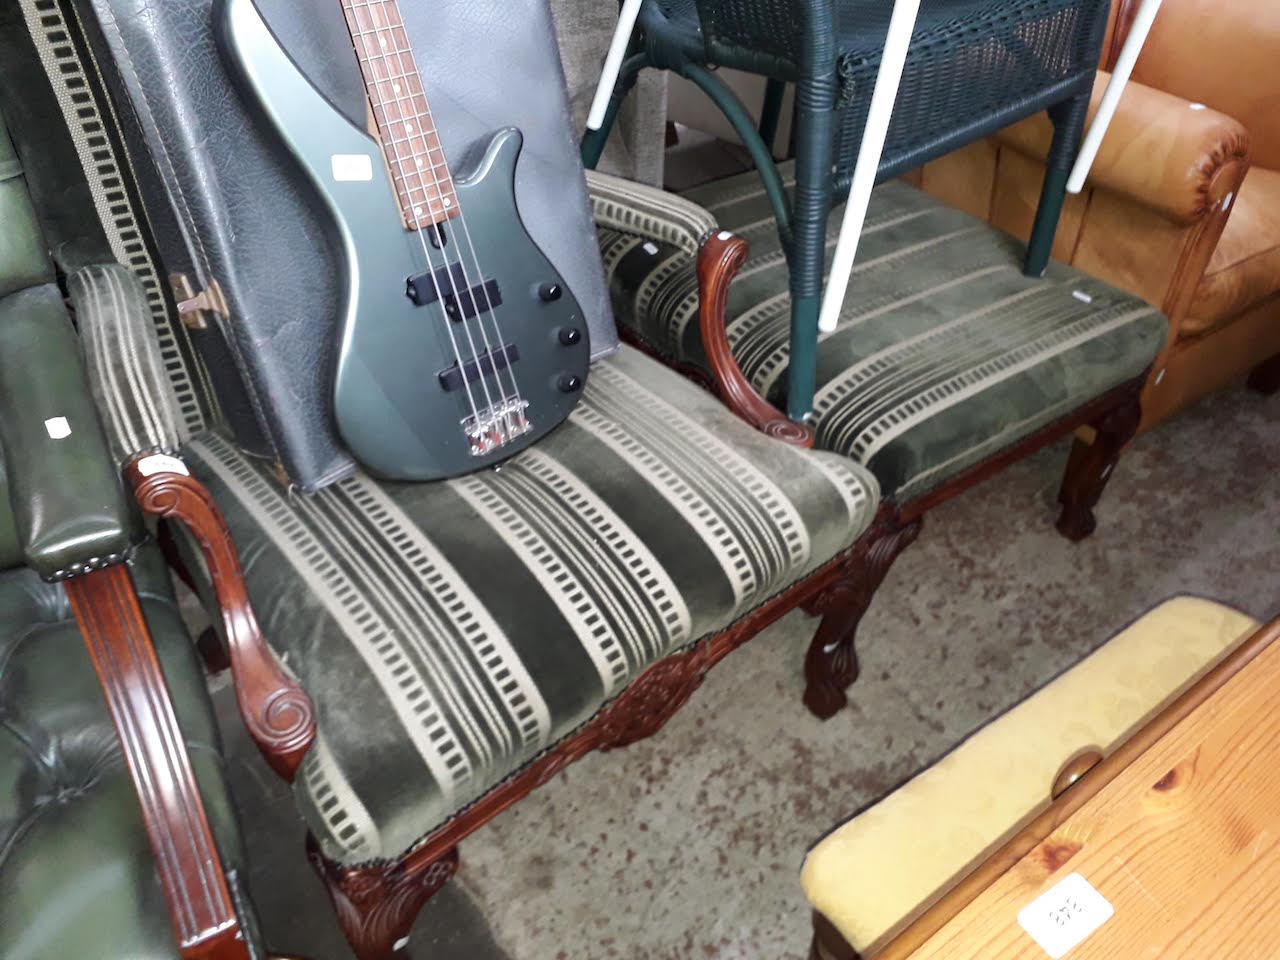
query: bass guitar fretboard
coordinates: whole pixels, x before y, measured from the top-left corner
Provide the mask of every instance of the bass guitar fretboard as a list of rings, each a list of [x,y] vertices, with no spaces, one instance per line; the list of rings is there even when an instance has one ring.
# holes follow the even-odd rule
[[[396,0],[341,0],[385,155],[406,225],[412,229],[433,225],[458,214],[458,203],[454,186]]]

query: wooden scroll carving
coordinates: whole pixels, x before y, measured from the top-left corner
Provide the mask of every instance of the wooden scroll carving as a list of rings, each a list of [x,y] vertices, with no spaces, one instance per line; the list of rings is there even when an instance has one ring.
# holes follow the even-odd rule
[[[248,732],[269,764],[283,779],[291,782],[316,733],[313,703],[301,686],[280,667],[264,640],[251,607],[235,548],[224,519],[205,486],[189,474],[181,459],[154,453],[137,457],[125,467],[125,476],[144,512],[185,523],[199,545],[217,598],[228,647],[239,708]]]
[[[137,795],[183,960],[249,960],[249,955],[168,690],[126,565],[118,564],[67,581],[65,586],[104,694]]]
[[[699,316],[701,337],[718,391],[727,406],[741,418],[767,435],[796,446],[812,447],[815,437],[811,428],[791,420],[762,398],[741,370],[732,354],[726,331],[726,308],[729,289],[732,281],[746,260],[748,249],[746,241],[726,231],[712,233],[704,242],[698,254],[697,269],[700,295]]]

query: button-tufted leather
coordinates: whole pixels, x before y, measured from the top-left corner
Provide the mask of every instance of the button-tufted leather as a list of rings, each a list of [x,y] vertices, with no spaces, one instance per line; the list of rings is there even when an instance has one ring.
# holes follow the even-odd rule
[[[42,582],[31,570],[18,569],[0,573],[0,955],[7,960],[67,960],[72,957],[111,960],[172,960],[176,955],[172,930],[137,799],[96,677],[61,586]],[[224,863],[230,872],[243,860],[218,748],[216,729],[200,669],[171,595],[162,562],[153,550],[144,550],[131,566]]]
[[[53,267],[48,258],[18,158],[0,116],[0,296],[53,279]]]
[[[4,468],[3,457],[0,455],[0,571],[22,564],[22,554],[9,497],[7,474]]]

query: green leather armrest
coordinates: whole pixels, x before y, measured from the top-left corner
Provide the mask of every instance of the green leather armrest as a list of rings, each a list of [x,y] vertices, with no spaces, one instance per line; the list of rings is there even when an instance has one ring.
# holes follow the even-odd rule
[[[47,283],[0,298],[0,441],[18,538],[28,565],[47,579],[58,579],[111,562],[126,551],[138,527],[121,485],[118,466],[113,462],[91,398],[78,340],[56,286]]]
[[[3,456],[0,454],[0,570],[23,565],[24,561],[9,500],[7,476],[4,469]]]

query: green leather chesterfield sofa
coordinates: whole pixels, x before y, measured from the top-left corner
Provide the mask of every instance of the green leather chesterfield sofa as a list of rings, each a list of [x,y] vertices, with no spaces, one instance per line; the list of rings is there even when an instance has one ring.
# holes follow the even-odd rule
[[[117,459],[100,424],[78,340],[62,294],[20,161],[0,117],[0,955],[9,960],[157,960],[179,956],[262,957],[242,875],[243,853],[203,674],[171,591],[168,570],[122,488]],[[122,266],[82,263],[96,255],[91,246],[61,247],[56,269],[71,274],[68,283],[80,327],[109,327],[119,309],[141,295],[135,279]],[[138,434],[115,441],[138,443]]]

